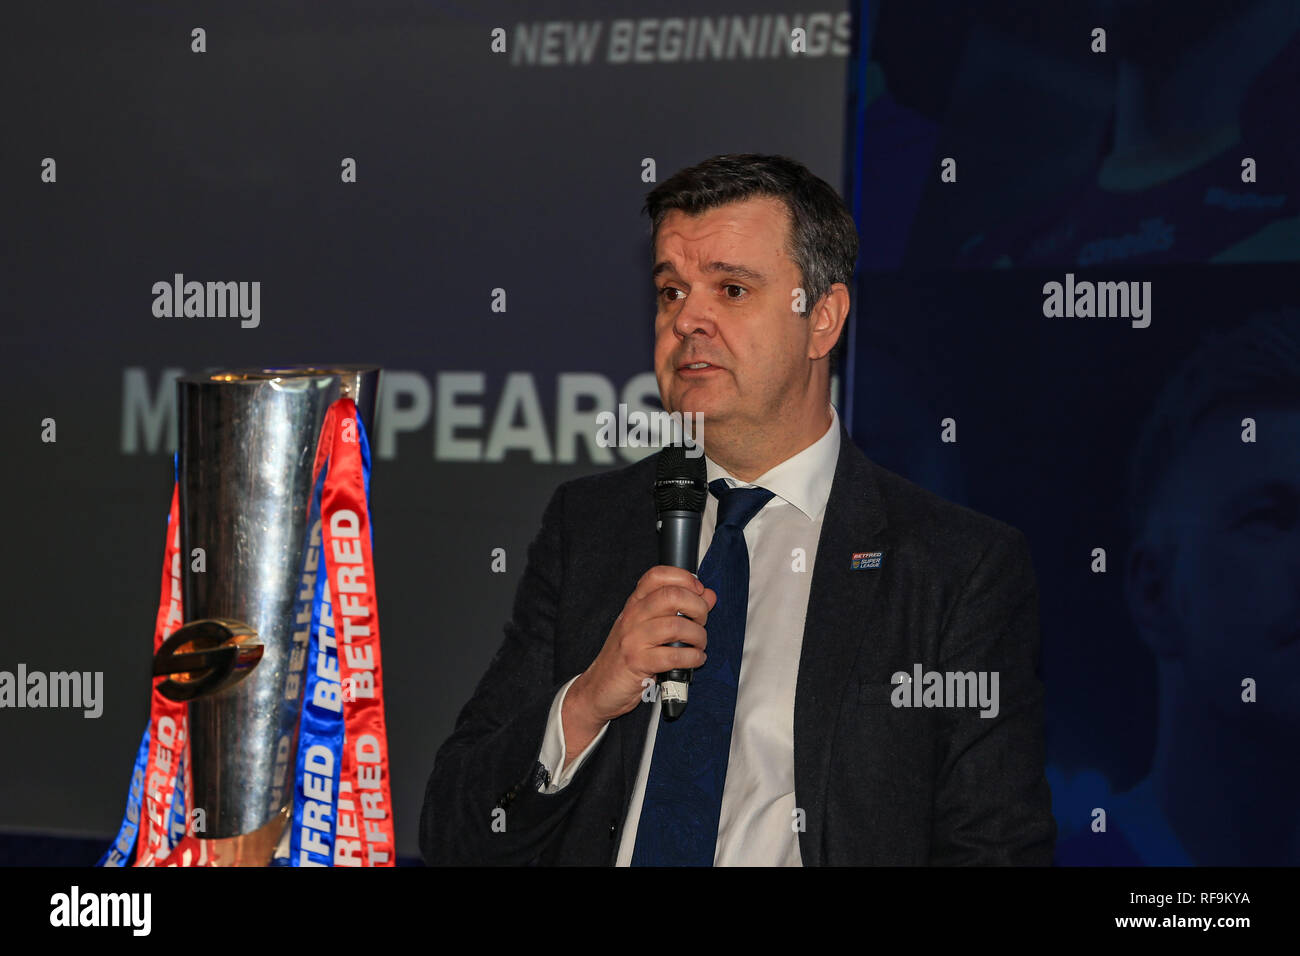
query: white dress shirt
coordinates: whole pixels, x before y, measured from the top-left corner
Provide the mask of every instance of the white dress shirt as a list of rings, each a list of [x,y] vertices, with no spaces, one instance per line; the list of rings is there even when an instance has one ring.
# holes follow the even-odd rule
[[[775,495],[745,526],[744,535],[750,557],[750,588],[740,678],[713,865],[801,866],[798,835],[802,814],[797,814],[794,786],[793,722],[796,681],[816,550],[840,448],[839,419],[833,405],[831,426],[819,440],[749,483],[739,481],[705,455],[707,480],[724,478],[731,487],[764,487]],[[538,760],[553,777],[545,792],[554,793],[568,785],[607,732],[608,722],[582,754],[563,767],[566,750],[560,713],[571,680],[556,693]],[[616,860],[618,866],[630,865],[659,722],[658,702],[638,705],[654,707]],[[716,526],[717,500],[709,493],[702,520],[698,557],[702,563]]]

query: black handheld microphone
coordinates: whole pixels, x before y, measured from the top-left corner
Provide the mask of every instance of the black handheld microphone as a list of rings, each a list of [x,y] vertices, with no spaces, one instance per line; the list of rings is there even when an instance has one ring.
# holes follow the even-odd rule
[[[696,457],[688,457],[685,446],[665,446],[659,453],[654,491],[659,539],[659,564],[686,569],[694,574],[698,569],[698,552],[702,517],[708,493],[705,463],[702,450],[696,445]],[[694,669],[686,668],[659,674],[661,708],[664,719],[673,721],[686,710],[688,689]],[[682,642],[672,642],[669,646],[689,646]]]

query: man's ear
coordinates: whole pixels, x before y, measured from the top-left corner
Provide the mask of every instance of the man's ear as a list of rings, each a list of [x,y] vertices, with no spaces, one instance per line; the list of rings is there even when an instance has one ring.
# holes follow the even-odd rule
[[[1128,550],[1124,567],[1124,593],[1130,616],[1144,643],[1161,659],[1171,659],[1181,657],[1183,649],[1180,622],[1175,605],[1172,586],[1172,555],[1167,547],[1163,547],[1148,536],[1144,536]]]
[[[814,307],[809,316],[810,328],[808,359],[819,359],[829,354],[838,340],[850,310],[850,299],[848,287],[843,283],[835,283]]]

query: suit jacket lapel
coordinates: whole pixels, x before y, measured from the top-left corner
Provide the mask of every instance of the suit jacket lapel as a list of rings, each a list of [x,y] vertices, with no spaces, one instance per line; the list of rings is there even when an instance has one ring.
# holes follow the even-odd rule
[[[827,792],[836,721],[841,705],[846,680],[872,617],[871,608],[880,575],[872,570],[852,570],[851,557],[854,552],[880,550],[880,534],[887,522],[871,465],[841,424],[841,446],[818,545],[810,592],[796,686],[794,725],[795,788],[797,805],[805,811],[805,829],[799,841],[803,865],[820,865],[825,862],[822,850]]]

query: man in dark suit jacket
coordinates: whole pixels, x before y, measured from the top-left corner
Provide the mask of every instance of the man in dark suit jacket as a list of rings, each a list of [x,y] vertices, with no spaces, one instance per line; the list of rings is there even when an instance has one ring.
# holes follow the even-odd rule
[[[839,448],[814,555],[801,645],[794,645],[792,776],[797,818],[787,851],[737,852],[746,835],[733,835],[725,859],[756,863],[849,864],[1050,864],[1055,834],[1043,764],[1043,688],[1035,675],[1038,652],[1037,590],[1025,537],[1006,524],[944,500],[867,460],[838,425]],[[613,864],[645,791],[648,733],[660,707],[643,701],[643,683],[669,668],[706,666],[707,624],[718,595],[681,569],[658,567],[653,455],[629,467],[568,482],[554,492],[532,545],[503,644],[435,759],[421,820],[421,849],[429,864]],[[671,178],[649,194],[657,289],[656,370],[665,409],[704,415],[703,447],[711,464],[738,485],[752,482],[830,434],[829,369],[847,314],[857,232],[833,189],[791,159],[745,155],[716,157]],[[924,674],[994,676],[992,708],[925,695],[902,680],[919,665]],[[545,740],[562,725],[564,777],[542,761]],[[730,813],[747,797],[733,794]]]

